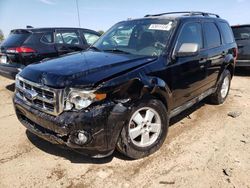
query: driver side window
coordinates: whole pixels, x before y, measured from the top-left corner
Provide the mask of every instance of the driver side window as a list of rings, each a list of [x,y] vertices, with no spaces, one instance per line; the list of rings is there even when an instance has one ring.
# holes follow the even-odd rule
[[[178,52],[182,44],[187,43],[193,43],[198,44],[199,49],[201,49],[203,48],[203,44],[202,29],[201,24],[199,23],[193,22],[195,23],[188,23],[183,26],[178,38],[176,48],[176,52]]]

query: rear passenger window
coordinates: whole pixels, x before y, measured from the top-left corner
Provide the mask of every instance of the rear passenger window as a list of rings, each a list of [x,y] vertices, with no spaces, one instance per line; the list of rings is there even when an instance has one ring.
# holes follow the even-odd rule
[[[226,23],[224,22],[220,22],[219,24],[221,32],[222,32],[223,42],[227,44],[235,42],[234,41],[234,39],[231,27]]]
[[[80,43],[79,39],[76,33],[77,32],[62,32],[64,31],[57,33],[56,36],[56,42],[62,44],[62,43],[70,45],[79,45]]]
[[[208,22],[206,23],[204,23],[204,30],[206,42],[206,48],[212,48],[217,47],[221,45],[221,40],[219,31],[216,25],[214,24],[216,23]]]
[[[187,43],[195,43],[199,45],[199,49],[203,48],[203,45],[201,25],[200,23],[188,23],[184,25],[179,36],[177,43],[176,50],[178,51],[180,48],[182,44]]]
[[[41,37],[41,41],[44,43],[53,43],[53,34],[51,33],[46,33]]]

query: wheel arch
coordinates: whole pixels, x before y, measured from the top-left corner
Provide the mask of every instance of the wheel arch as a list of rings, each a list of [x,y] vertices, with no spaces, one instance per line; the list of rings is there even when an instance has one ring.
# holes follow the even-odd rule
[[[225,63],[223,67],[224,67],[224,68],[221,73],[226,69],[229,70],[229,71],[231,75],[231,77],[233,77],[235,69],[235,60],[232,54],[228,54],[225,58],[224,63]]]
[[[223,74],[224,71],[227,70],[230,72],[231,76],[232,79],[235,71],[235,65],[233,56],[226,56],[229,58],[226,58],[224,63],[222,64],[217,80],[216,86],[218,87],[218,85],[221,81]]]
[[[231,63],[227,65],[225,69],[229,70],[230,74],[231,74],[231,78],[233,78],[235,70],[235,67],[233,63]]]
[[[156,99],[162,102],[166,108],[167,111],[169,112],[171,109],[173,105],[173,100],[172,93],[166,82],[159,78],[153,77],[155,78],[151,78],[151,84],[144,84],[144,88],[142,90],[141,94],[141,98],[151,98]],[[145,89],[146,88],[148,89]]]

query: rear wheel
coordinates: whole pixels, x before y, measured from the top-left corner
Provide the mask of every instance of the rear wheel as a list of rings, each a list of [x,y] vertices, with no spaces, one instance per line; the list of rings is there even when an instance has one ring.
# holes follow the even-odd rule
[[[210,99],[211,103],[216,104],[220,104],[224,103],[224,102],[226,99],[228,95],[230,89],[231,81],[231,75],[229,71],[230,70],[225,70],[222,75],[222,78],[215,93],[210,96]]]
[[[117,145],[117,149],[122,153],[131,158],[135,159],[144,157],[149,155],[159,149],[165,139],[167,133],[168,127],[169,122],[166,109],[164,105],[158,100],[152,99],[154,100],[144,100],[140,101],[137,105],[133,107],[129,116],[126,124],[123,128],[119,139]]]

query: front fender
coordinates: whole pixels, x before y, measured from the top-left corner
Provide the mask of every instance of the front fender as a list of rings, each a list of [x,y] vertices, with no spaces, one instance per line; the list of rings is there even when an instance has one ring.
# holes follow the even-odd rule
[[[151,97],[156,98],[162,101],[165,105],[168,110],[171,110],[172,106],[173,106],[172,93],[165,81],[157,77],[149,76],[147,76],[144,72],[140,72],[138,73],[133,73],[121,76],[105,83],[100,86],[99,91],[105,92],[108,93],[110,98],[115,100],[120,99],[129,99],[132,101],[136,101],[146,97]]]

